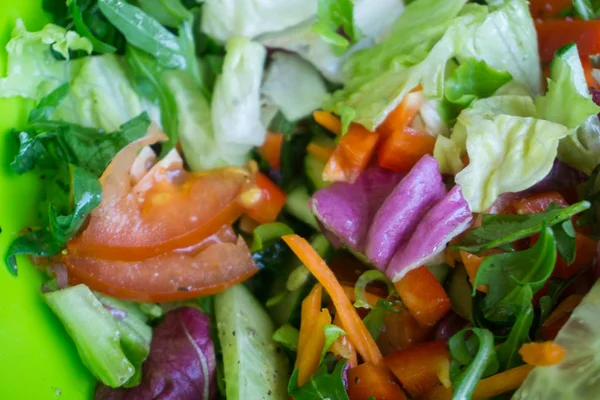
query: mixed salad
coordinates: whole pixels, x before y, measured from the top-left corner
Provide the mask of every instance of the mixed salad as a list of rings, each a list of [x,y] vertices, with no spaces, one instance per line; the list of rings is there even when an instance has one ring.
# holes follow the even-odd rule
[[[600,399],[600,288],[598,267],[600,130],[600,20],[596,20],[600,1],[580,0],[130,0],[45,0],[43,5],[54,21],[34,33],[18,19],[6,49],[9,55],[6,76],[0,79],[0,96],[30,99],[28,124],[12,131],[18,150],[10,167],[18,174],[36,174],[42,191],[37,224],[17,233],[5,260],[15,276],[29,258],[47,277],[40,294],[72,338],[83,363],[98,380],[95,399],[378,399]]]

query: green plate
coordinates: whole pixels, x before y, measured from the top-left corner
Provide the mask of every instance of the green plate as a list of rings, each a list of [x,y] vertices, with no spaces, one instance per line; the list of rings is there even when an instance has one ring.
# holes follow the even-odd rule
[[[21,400],[44,400],[49,399],[80,400],[93,398],[95,380],[81,363],[74,345],[60,324],[42,300],[40,289],[43,276],[23,258],[19,260],[20,271],[18,277],[11,276],[4,263],[7,247],[25,226],[35,224],[36,204],[39,198],[39,178],[30,174],[18,176],[11,171],[9,166],[17,145],[10,133],[10,128],[24,125],[31,103],[16,99],[0,100],[0,293],[0,399]],[[4,77],[6,70],[6,58],[5,47],[16,19],[21,17],[29,30],[39,30],[49,20],[42,10],[40,0],[0,0],[0,75]]]

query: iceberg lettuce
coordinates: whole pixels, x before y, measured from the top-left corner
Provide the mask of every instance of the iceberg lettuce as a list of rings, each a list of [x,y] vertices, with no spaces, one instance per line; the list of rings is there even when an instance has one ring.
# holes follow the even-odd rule
[[[277,32],[298,24],[316,15],[317,11],[317,0],[205,0],[203,7],[201,28],[204,33],[220,41],[225,42],[235,36],[243,36],[252,38],[268,32]]]
[[[12,37],[6,47],[8,55],[7,64],[7,76],[0,79],[0,97],[11,97],[18,96],[33,99],[41,99],[59,86],[69,81],[72,74],[76,73],[81,64],[80,60],[69,61],[69,51],[80,50],[91,53],[93,48],[92,44],[88,39],[81,37],[76,33],[65,29],[59,26],[51,24],[46,25],[40,32],[28,32],[23,22],[19,18],[12,33]],[[51,49],[61,55],[66,60],[57,60],[52,53]]]
[[[298,56],[293,54],[278,52],[273,55],[271,62],[265,74],[265,79],[261,90],[262,94],[270,99],[282,112],[288,121],[295,121],[304,117],[319,108],[328,91],[318,71],[309,63]]]

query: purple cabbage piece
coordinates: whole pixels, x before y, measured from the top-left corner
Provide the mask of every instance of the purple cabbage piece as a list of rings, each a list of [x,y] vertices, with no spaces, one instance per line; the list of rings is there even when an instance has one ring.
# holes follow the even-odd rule
[[[560,190],[570,188],[586,181],[588,177],[586,174],[568,165],[557,159],[555,159],[553,166],[549,174],[543,179],[530,188],[525,191],[535,193]]]
[[[592,96],[592,100],[598,105],[600,105],[600,90],[599,90],[592,88],[591,87],[590,92]],[[600,117],[600,113],[599,112],[598,117]]]
[[[442,251],[450,240],[466,230],[472,222],[472,215],[468,204],[464,198],[460,186],[456,184],[442,200],[432,207],[419,224],[409,240],[403,244],[393,256],[386,270],[387,276],[395,282],[400,280],[411,270],[425,264]]]
[[[425,155],[410,171],[394,189],[379,208],[369,229],[366,242],[366,257],[379,269],[383,271],[400,245],[410,238],[416,227],[430,208],[444,197],[446,193],[446,189],[442,179],[437,161],[429,155]]]
[[[216,392],[216,362],[214,349],[210,334],[210,319],[196,308],[179,308],[168,313],[163,321],[154,329],[149,356],[142,367],[143,373],[142,380],[139,386],[128,389],[114,389],[101,384],[96,390],[95,400],[148,400],[152,399],[169,400],[186,400],[209,399],[213,398]]]
[[[336,182],[326,188],[318,190],[309,201],[309,206],[327,234],[328,238],[331,238],[330,232],[339,239],[338,245],[343,244],[356,251],[362,251],[363,242],[373,217],[383,202],[405,174],[391,172],[374,165],[367,168],[353,184]]]

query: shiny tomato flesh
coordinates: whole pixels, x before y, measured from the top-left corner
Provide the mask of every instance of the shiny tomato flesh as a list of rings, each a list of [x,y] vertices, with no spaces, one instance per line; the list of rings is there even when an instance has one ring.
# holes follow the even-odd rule
[[[245,280],[258,271],[251,254],[242,238],[237,238],[231,227],[226,226],[210,237],[191,247],[174,251],[167,254],[139,261],[118,261],[68,255],[61,259],[67,267],[71,284],[84,283],[94,290],[125,300],[149,302],[179,301],[217,293]]]
[[[238,195],[252,185],[254,178],[252,168],[231,167],[200,174],[185,171],[180,156],[167,157],[152,168],[141,181],[134,185],[122,183],[131,181],[128,176],[133,160],[130,153],[127,160],[119,159],[123,152],[118,154],[100,180],[103,186],[103,198],[101,204],[91,215],[88,226],[80,235],[68,244],[69,253],[74,256],[101,258],[105,260],[136,261],[157,256],[178,248],[188,247],[215,233],[223,225],[233,223],[243,212],[237,201]]]

